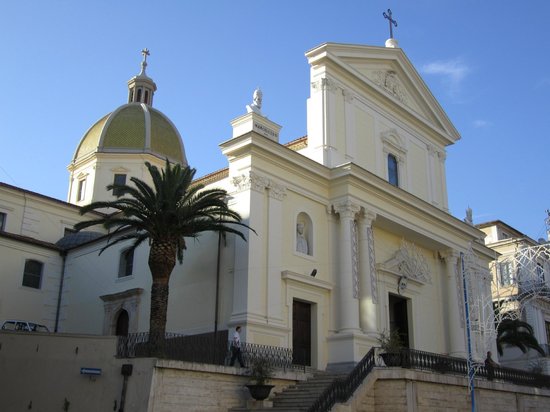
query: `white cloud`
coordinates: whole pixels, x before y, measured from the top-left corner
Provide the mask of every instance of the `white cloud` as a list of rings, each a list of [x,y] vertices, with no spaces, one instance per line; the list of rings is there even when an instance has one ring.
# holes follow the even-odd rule
[[[473,121],[473,126],[476,128],[482,128],[487,127],[491,125],[491,122],[484,120],[480,119]]]
[[[450,87],[449,94],[455,94],[458,90],[461,82],[470,71],[470,68],[459,58],[448,60],[449,61],[436,61],[426,64],[422,67],[422,71],[427,74],[431,74],[443,76],[444,80]]]

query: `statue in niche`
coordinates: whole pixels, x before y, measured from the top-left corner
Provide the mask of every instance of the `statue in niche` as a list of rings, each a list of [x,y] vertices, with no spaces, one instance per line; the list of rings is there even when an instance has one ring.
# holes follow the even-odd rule
[[[260,88],[258,88],[254,91],[253,96],[253,103],[249,105],[246,106],[247,112],[248,113],[249,113],[253,112],[258,114],[263,115],[261,111],[263,94]]]
[[[300,222],[296,224],[296,251],[305,254],[309,254],[307,238],[306,240],[304,233],[305,227],[304,223]]]

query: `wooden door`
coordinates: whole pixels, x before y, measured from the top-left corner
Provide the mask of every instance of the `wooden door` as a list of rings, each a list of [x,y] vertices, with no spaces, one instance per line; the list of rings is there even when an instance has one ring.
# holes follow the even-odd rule
[[[293,303],[293,363],[303,365],[311,366],[311,304],[302,301],[294,300]]]

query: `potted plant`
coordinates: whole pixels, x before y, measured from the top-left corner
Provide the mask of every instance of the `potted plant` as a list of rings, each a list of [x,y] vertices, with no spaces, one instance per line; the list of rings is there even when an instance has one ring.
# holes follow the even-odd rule
[[[401,366],[402,361],[401,356],[401,350],[404,346],[403,341],[397,329],[393,330],[381,332],[378,338],[378,341],[383,352],[380,355],[387,366]]]
[[[273,375],[274,368],[267,357],[258,357],[250,361],[249,373],[252,379],[252,383],[246,385],[252,397],[256,400],[261,401],[266,399],[269,395],[274,385],[268,385],[267,382]]]

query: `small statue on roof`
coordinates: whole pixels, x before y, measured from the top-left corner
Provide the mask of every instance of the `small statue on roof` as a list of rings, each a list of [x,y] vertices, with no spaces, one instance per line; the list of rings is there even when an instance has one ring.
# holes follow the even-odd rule
[[[256,88],[253,94],[253,103],[249,105],[246,106],[247,112],[248,113],[254,112],[258,114],[263,115],[261,111],[263,93],[259,87],[257,88]]]

